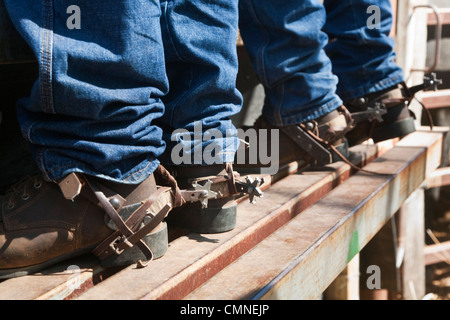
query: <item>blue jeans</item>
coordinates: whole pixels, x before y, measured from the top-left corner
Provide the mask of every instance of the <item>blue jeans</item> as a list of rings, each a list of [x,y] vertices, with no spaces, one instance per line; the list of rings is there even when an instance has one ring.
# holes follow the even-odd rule
[[[243,97],[236,87],[238,67],[236,43],[238,31],[238,0],[170,0],[161,2],[162,19],[161,24],[167,69],[170,85],[169,93],[162,99],[166,107],[166,112],[156,123],[163,128],[167,148],[160,161],[166,164],[180,164],[172,152],[176,145],[182,150],[189,153],[189,159],[184,164],[213,164],[207,161],[210,154],[214,163],[233,162],[238,145],[237,131],[229,117],[240,112]]]
[[[337,75],[339,79],[337,94],[345,101],[389,88],[404,81],[402,69],[395,63],[394,40],[389,37],[393,21],[392,10],[390,0],[347,0],[341,1],[325,0],[324,5],[326,9],[327,18],[323,30],[330,36],[330,42],[325,49],[332,62],[333,73]],[[377,12],[367,8],[375,4],[379,9],[379,25],[367,27],[377,21],[370,18]]]
[[[323,5],[317,0],[294,1],[290,0],[240,0],[240,31],[248,53],[257,74],[265,89],[265,103],[262,111],[268,121],[277,126],[290,125],[317,118],[328,113],[342,105],[342,101],[387,88],[403,81],[401,69],[394,63],[393,41],[387,37],[392,23],[389,0],[372,1],[360,0],[325,0]],[[368,30],[367,21],[370,16],[367,12],[367,8],[375,3],[381,10],[381,29]],[[332,42],[328,43],[328,35],[332,37]]]
[[[203,130],[218,127],[225,139],[218,144],[229,147],[221,153],[223,162],[232,160],[237,143],[234,136],[225,137],[226,132],[235,130],[228,118],[240,110],[241,96],[233,87],[237,71],[235,52],[230,50],[236,41],[232,35],[237,33],[237,2],[228,0],[211,2],[202,0],[170,1],[163,13],[167,31],[171,34],[170,42],[187,44],[183,49],[176,47],[177,53],[164,46],[161,28],[161,4],[159,0],[76,1],[72,0],[5,0],[8,12],[16,28],[31,48],[39,64],[39,76],[29,97],[18,102],[17,113],[23,136],[30,142],[34,158],[45,179],[56,181],[73,172],[80,172],[118,182],[134,184],[141,182],[155,170],[166,147],[162,129],[183,128],[189,129],[193,120],[204,121]],[[178,65],[166,70],[167,53],[178,55]],[[200,140],[202,148],[212,142]],[[229,34],[228,38],[220,38],[215,35]],[[197,145],[193,138],[188,145]]]

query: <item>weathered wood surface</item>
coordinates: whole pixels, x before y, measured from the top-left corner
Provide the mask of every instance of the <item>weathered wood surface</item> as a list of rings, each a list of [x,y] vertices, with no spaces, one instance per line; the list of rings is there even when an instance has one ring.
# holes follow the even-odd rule
[[[429,265],[442,262],[446,262],[446,263],[450,264],[450,241],[445,241],[447,242],[438,243],[431,245],[426,246],[424,249],[424,253],[425,265]]]
[[[422,93],[421,96],[422,102],[428,109],[437,108],[449,107],[450,105],[450,89],[441,89],[443,90],[433,91],[427,91]]]

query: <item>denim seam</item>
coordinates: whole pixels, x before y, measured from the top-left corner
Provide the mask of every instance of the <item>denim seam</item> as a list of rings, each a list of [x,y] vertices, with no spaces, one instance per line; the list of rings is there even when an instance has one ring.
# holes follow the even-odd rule
[[[49,172],[47,172],[45,165],[44,156],[44,152],[46,152],[42,149],[40,150],[38,149],[35,154],[37,164],[40,169],[40,170],[43,175],[45,180],[49,181],[53,181],[52,180],[50,177]]]
[[[173,40],[173,36],[170,28],[168,24],[168,20],[170,20],[166,18],[165,20],[166,22],[164,25],[164,26],[167,31],[168,36],[169,34],[169,39],[168,39],[171,43],[174,50],[174,52],[178,58],[179,59],[182,61],[185,61],[179,53]],[[168,3],[166,0],[164,7],[164,16],[167,16],[168,7]]]
[[[251,0],[247,0],[248,5],[251,15],[258,26],[263,33],[265,41],[262,46],[258,49],[258,55],[256,56],[257,62],[258,67],[256,71],[261,82],[267,87],[269,87],[269,82],[266,76],[265,66],[264,63],[264,57],[265,49],[270,41],[270,37],[266,29],[263,25],[258,18],[253,6],[252,2]]]
[[[282,126],[285,126],[297,124],[307,121],[319,118],[320,117],[340,107],[342,103],[340,99],[336,99],[324,105],[319,108],[317,108],[313,111],[303,113],[300,115],[298,114],[293,116],[287,117],[283,117],[283,121]],[[276,125],[273,121],[274,119],[268,118],[269,123]]]
[[[360,97],[365,95],[383,90],[398,84],[404,81],[403,77],[401,72],[396,72],[395,74],[374,83],[368,83],[370,84],[355,89],[350,91],[344,92],[346,93],[340,95],[342,99],[347,100]]]
[[[63,165],[65,166],[60,166],[54,167],[50,170],[47,170],[45,165],[44,156],[45,150],[38,150],[36,153],[36,159],[39,167],[44,176],[44,179],[48,181],[55,181],[54,177],[54,173],[57,173],[62,170],[69,169],[73,172],[78,172],[90,175],[96,176],[96,174],[91,170],[83,165],[81,166],[76,162],[68,162]],[[144,168],[140,169],[124,178],[118,179],[110,178],[114,181],[119,182],[125,182],[131,179],[136,175],[146,170],[155,163],[159,164],[159,160],[155,159],[151,160],[148,160]],[[99,177],[107,179],[107,176],[100,174]]]
[[[283,84],[279,86],[279,90],[276,91],[280,91],[279,98],[279,102],[275,107],[275,112],[274,116],[276,117],[275,122],[276,120],[276,125],[284,125],[283,116],[282,118],[281,112],[282,106],[285,99],[285,85],[283,82]]]
[[[55,113],[52,101],[53,97],[52,88],[52,77],[53,33],[53,0],[43,0],[43,22],[41,46],[41,55],[40,82],[41,100],[44,112]]]
[[[126,181],[130,179],[136,175],[146,170],[153,162],[153,161],[148,160],[147,165],[143,168],[137,171],[122,179],[122,181]]]
[[[180,61],[187,62],[178,51],[176,45],[174,41],[174,37],[169,26],[169,19],[166,18],[165,21],[164,28],[167,30],[168,40],[171,44],[175,54]],[[169,122],[170,126],[174,127],[173,124],[174,120],[173,122],[175,111],[175,109],[177,109],[179,105],[179,101],[183,101],[185,96],[189,93],[186,91],[175,101],[174,102],[174,106],[170,109]],[[189,64],[189,75],[190,75],[188,88],[192,88],[192,82],[194,77],[193,74],[193,70],[192,66]],[[168,1],[166,1],[164,7],[164,16],[167,17],[168,5],[169,7]],[[166,113],[168,108],[165,108]]]
[[[350,0],[350,7],[352,12],[353,20],[354,21],[359,21],[356,19],[358,19],[356,15],[356,11],[352,0]],[[368,44],[367,43],[364,38],[361,34],[361,30],[358,30],[357,35],[364,46],[365,45]],[[360,82],[366,82],[367,74],[366,70],[363,66],[362,71],[363,71],[363,75],[361,75],[365,78]],[[372,50],[371,47],[370,50]]]
[[[28,125],[25,123],[21,128],[22,135],[28,139],[30,143],[34,144],[34,140],[32,138],[32,134],[31,136],[32,127],[37,123],[33,122]]]

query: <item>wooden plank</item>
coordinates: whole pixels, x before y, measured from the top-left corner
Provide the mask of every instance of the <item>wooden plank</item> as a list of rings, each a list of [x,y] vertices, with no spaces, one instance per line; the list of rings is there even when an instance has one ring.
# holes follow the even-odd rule
[[[430,265],[442,262],[446,262],[446,263],[450,264],[450,241],[446,241],[446,242],[439,243],[431,245],[426,246],[424,249],[424,253],[425,265]]]
[[[359,254],[357,254],[347,265],[344,269],[338,276],[330,285],[326,290],[323,295],[325,300],[360,300],[360,292],[359,287],[360,283],[360,279],[359,275],[360,273]]]
[[[393,17],[392,27],[390,33],[390,37],[391,37],[395,38],[397,31],[397,12],[398,0],[391,0],[391,5]]]
[[[418,300],[423,298],[426,293],[425,266],[424,256],[423,252],[425,243],[425,209],[424,190],[421,187],[412,193],[401,207],[397,214],[399,219],[398,232],[398,247],[397,251],[400,255],[397,260],[400,270],[401,294],[400,298],[406,300]]]
[[[444,167],[436,169],[429,177],[428,177],[424,184],[425,189],[426,188],[431,188],[445,186],[450,185],[450,167]]]
[[[425,267],[423,255],[424,239],[424,188],[417,188],[402,205],[393,218],[376,234],[362,251],[360,255],[362,268],[361,295],[365,300],[379,300],[381,292],[385,299],[397,300],[402,299],[407,300],[411,299],[415,300],[420,299],[425,295]],[[380,271],[380,280],[376,289],[367,285],[373,275],[363,273],[371,266],[377,266]]]
[[[438,10],[440,18],[440,21],[442,25],[446,25],[450,24],[450,8],[439,8]],[[432,10],[428,10],[427,21],[427,25],[436,25],[437,23],[437,21],[436,16]]]
[[[94,258],[89,256],[85,256],[78,259],[72,259],[48,269],[41,273],[7,280],[0,283],[0,300],[16,300],[14,299],[29,300],[33,299],[40,300],[60,300],[69,298],[79,290],[86,290],[91,287],[102,278],[102,274],[105,270],[96,266],[97,264]]]
[[[434,108],[438,108],[449,107],[450,105],[450,89],[442,89],[444,90],[432,91],[427,91],[422,93],[421,96],[422,103],[428,108],[430,109]]]
[[[321,294],[344,268],[350,260],[374,235],[398,209],[404,201],[440,163],[440,151],[442,147],[442,134],[434,133],[416,132],[402,140],[391,150],[364,168],[384,174],[376,175],[359,172],[330,192],[318,202],[303,212],[225,269],[187,297],[186,299],[317,299]]]

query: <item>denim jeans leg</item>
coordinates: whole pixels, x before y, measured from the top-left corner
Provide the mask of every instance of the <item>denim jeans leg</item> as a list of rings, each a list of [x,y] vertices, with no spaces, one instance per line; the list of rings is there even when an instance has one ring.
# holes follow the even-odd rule
[[[324,0],[327,16],[326,24],[323,29],[330,37],[330,43],[326,46],[326,51],[332,61],[333,71],[338,77],[339,81],[337,93],[344,101],[389,88],[403,81],[403,73],[400,67],[395,63],[394,40],[389,37],[393,19],[390,0],[371,1],[367,0],[342,0],[338,1]]]
[[[71,172],[80,172],[110,180],[125,183],[140,183],[159,165],[157,158],[163,151],[162,130],[153,124],[154,120],[162,115],[164,108],[161,98],[168,89],[160,27],[160,0],[120,0],[112,2],[105,0],[86,1],[74,0],[45,0],[41,1],[27,0],[5,0],[8,13],[16,28],[31,48],[39,64],[39,77],[33,87],[29,97],[18,101],[18,118],[23,136],[30,142],[33,156],[45,179],[57,181]]]
[[[325,22],[325,11],[322,4],[316,0],[293,1],[289,0],[240,0],[240,31],[246,48],[258,76],[265,89],[266,96],[263,112],[268,121],[277,126],[290,125],[317,118],[339,107],[343,103],[335,93],[337,78],[331,73],[331,64],[323,49],[328,40],[327,35],[320,30]]]
[[[163,164],[187,165],[192,164],[203,165],[233,162],[238,145],[237,131],[229,118],[240,111],[242,104],[242,97],[236,86],[238,67],[236,46],[238,23],[238,7],[237,0],[169,0],[161,3],[163,15],[161,21],[170,89],[168,95],[163,98],[166,109],[165,115],[157,121],[164,131],[164,139],[167,144],[167,151],[160,160]],[[188,158],[181,159],[181,153]]]

